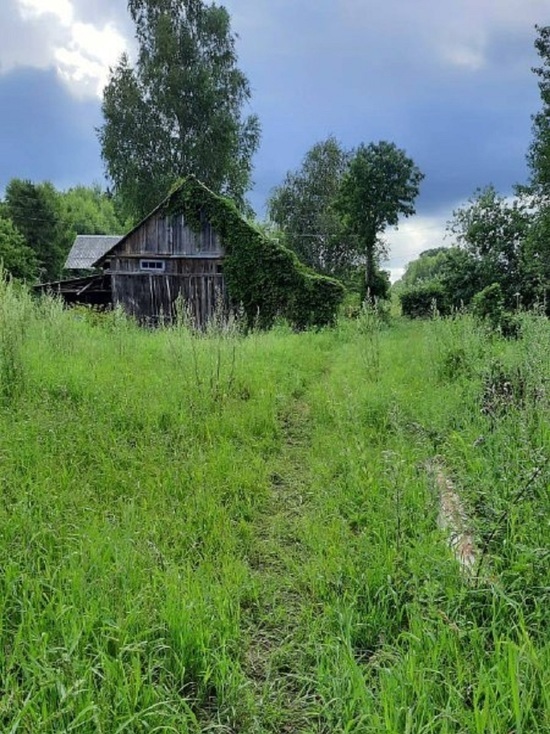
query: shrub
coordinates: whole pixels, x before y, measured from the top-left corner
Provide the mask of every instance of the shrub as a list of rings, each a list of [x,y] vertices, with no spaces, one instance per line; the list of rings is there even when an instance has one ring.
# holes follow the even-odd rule
[[[363,271],[361,274],[361,288],[360,292],[362,301],[368,300],[375,301],[388,299],[391,286],[389,273],[387,271],[377,270],[373,275],[370,287],[367,292],[366,282]]]
[[[500,284],[493,283],[475,295],[472,301],[472,311],[475,317],[489,324],[492,329],[499,331],[506,337],[517,337],[519,329],[517,320],[510,312],[506,311],[504,295]]]
[[[436,282],[433,282],[414,286],[405,290],[399,294],[400,301],[403,315],[413,318],[430,317],[436,309],[440,314],[445,315],[450,311],[449,307],[447,295],[440,283]]]

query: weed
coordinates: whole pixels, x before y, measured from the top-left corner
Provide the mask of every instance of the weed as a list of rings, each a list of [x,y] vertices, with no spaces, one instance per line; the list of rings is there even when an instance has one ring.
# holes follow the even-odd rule
[[[548,489],[550,338],[547,319],[521,313],[521,339],[505,340],[463,315],[420,322],[395,321],[389,329],[374,308],[329,330],[296,334],[284,323],[270,332],[242,332],[238,320],[197,332],[181,310],[174,326],[142,330],[118,312],[97,321],[47,298],[33,303],[25,292],[4,282],[0,302],[2,404],[0,411],[0,662],[1,680],[0,729],[9,732],[239,731],[243,734],[333,732],[542,733],[550,729]],[[484,565],[476,583],[466,583],[438,523],[438,509],[424,468],[437,451],[460,491]]]

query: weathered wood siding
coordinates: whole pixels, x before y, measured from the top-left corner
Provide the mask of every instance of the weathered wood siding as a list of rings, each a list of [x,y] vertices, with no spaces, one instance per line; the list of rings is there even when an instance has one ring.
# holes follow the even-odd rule
[[[221,241],[211,224],[205,220],[200,231],[195,231],[187,225],[183,215],[174,215],[166,216],[161,213],[156,213],[147,220],[137,229],[121,242],[120,248],[116,249],[117,254],[169,255],[190,256],[196,255],[223,256],[224,252]]]
[[[165,260],[165,271],[157,273],[140,272],[135,269],[139,266],[140,257],[126,258],[122,257],[111,258],[111,270],[113,303],[122,305],[126,312],[138,319],[141,323],[156,324],[172,320],[176,314],[177,299],[181,299],[189,317],[197,327],[203,327],[214,314],[225,308],[226,302],[226,292],[221,259],[195,257],[190,259],[170,258]]]
[[[147,219],[134,231],[124,238],[110,253],[108,272],[111,276],[113,303],[122,305],[126,312],[144,323],[153,324],[171,320],[176,313],[176,302],[180,297],[189,316],[198,328],[204,326],[214,313],[223,308],[226,302],[226,292],[222,268],[224,252],[220,238],[206,218],[199,232],[187,225],[183,215],[165,215],[161,212],[157,212]],[[159,270],[146,269],[151,262],[159,264]]]

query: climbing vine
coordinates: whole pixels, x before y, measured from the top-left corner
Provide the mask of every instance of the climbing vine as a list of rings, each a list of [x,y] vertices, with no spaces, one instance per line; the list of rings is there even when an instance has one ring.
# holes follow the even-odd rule
[[[214,193],[193,177],[187,177],[175,186],[163,206],[167,215],[183,214],[188,225],[198,231],[203,227],[205,221],[209,221],[222,239],[225,250],[224,271],[229,297],[232,304],[243,308],[249,324],[256,323],[265,328],[270,327],[278,315],[284,317],[296,328],[302,329],[327,325],[334,321],[337,309],[344,296],[344,287],[336,280],[316,274],[301,263],[293,252],[267,237],[254,225],[245,220],[231,201]]]

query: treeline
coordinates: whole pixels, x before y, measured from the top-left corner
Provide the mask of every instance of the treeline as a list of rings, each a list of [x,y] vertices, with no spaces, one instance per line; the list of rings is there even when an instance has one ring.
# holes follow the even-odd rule
[[[175,182],[191,173],[218,194],[231,198],[246,217],[253,214],[245,196],[251,185],[252,159],[260,143],[260,124],[256,115],[246,113],[251,94],[249,82],[237,65],[236,40],[227,9],[198,0],[128,0],[128,10],[134,26],[138,53],[133,63],[125,54],[111,71],[103,96],[103,123],[98,131],[101,153],[114,198],[95,188],[80,187],[59,193],[52,185],[16,180],[9,183],[0,213],[0,257],[9,273],[28,280],[57,278],[75,234],[116,233],[126,230],[124,218],[141,219],[165,197]],[[313,146],[297,172],[290,172],[269,199],[269,219],[264,228],[297,254],[302,262],[324,275],[336,276],[376,298],[387,296],[390,280],[380,269],[384,229],[413,214],[423,175],[409,156],[392,142],[362,143],[352,150],[344,150],[334,137]]]
[[[287,173],[283,183],[274,190],[268,202],[268,210],[272,231],[310,267],[324,274],[337,277],[361,292],[362,298],[386,298],[390,286],[388,274],[380,268],[380,260],[386,253],[383,236],[388,226],[396,226],[400,217],[409,217],[415,213],[414,203],[424,176],[406,152],[389,141],[359,145],[357,149],[347,150],[332,136],[315,145],[307,152],[299,169]]]
[[[412,317],[425,316],[435,309],[444,314],[463,307],[469,307],[481,317],[490,319],[496,325],[509,324],[509,315],[521,308],[533,308],[536,304],[550,316],[550,26],[538,27],[535,45],[540,58],[540,66],[533,70],[538,77],[542,104],[540,110],[533,118],[533,138],[527,156],[531,176],[527,184],[516,186],[514,197],[504,197],[491,186],[477,190],[466,206],[455,211],[447,229],[454,238],[453,247],[431,249],[409,264],[401,281],[395,285],[405,314]]]
[[[499,195],[493,187],[489,186],[475,194],[466,206],[456,211],[447,229],[455,238],[455,246],[435,248],[422,253],[418,259],[409,264],[401,281],[394,286],[399,295],[404,313],[412,317],[426,316],[435,308],[443,314],[468,306],[481,315],[503,313],[540,304],[549,312],[550,280],[550,205],[532,194],[524,194],[511,200]]]
[[[260,144],[260,125],[257,116],[246,111],[252,94],[248,79],[238,67],[235,40],[228,11],[222,6],[210,5],[198,0],[129,0],[128,7],[134,26],[138,53],[133,64],[125,54],[112,71],[102,99],[104,122],[98,132],[102,155],[110,181],[127,214],[140,219],[162,200],[172,185],[182,177],[192,174],[216,193],[231,198],[245,216],[253,214],[245,196],[251,185],[252,159]],[[288,173],[283,183],[274,190],[269,201],[269,220],[263,228],[299,256],[302,262],[318,272],[363,284],[363,291],[375,296],[386,296],[390,282],[379,267],[384,229],[397,223],[398,218],[412,215],[423,175],[406,153],[388,141],[360,145],[355,150],[344,150],[332,136],[309,150],[299,171]]]
[[[4,271],[15,277],[29,282],[54,280],[62,275],[65,259],[77,234],[123,234],[130,222],[125,222],[113,198],[99,186],[76,186],[65,191],[59,191],[49,182],[38,183],[14,178],[7,185],[4,197],[0,204],[0,258]]]

